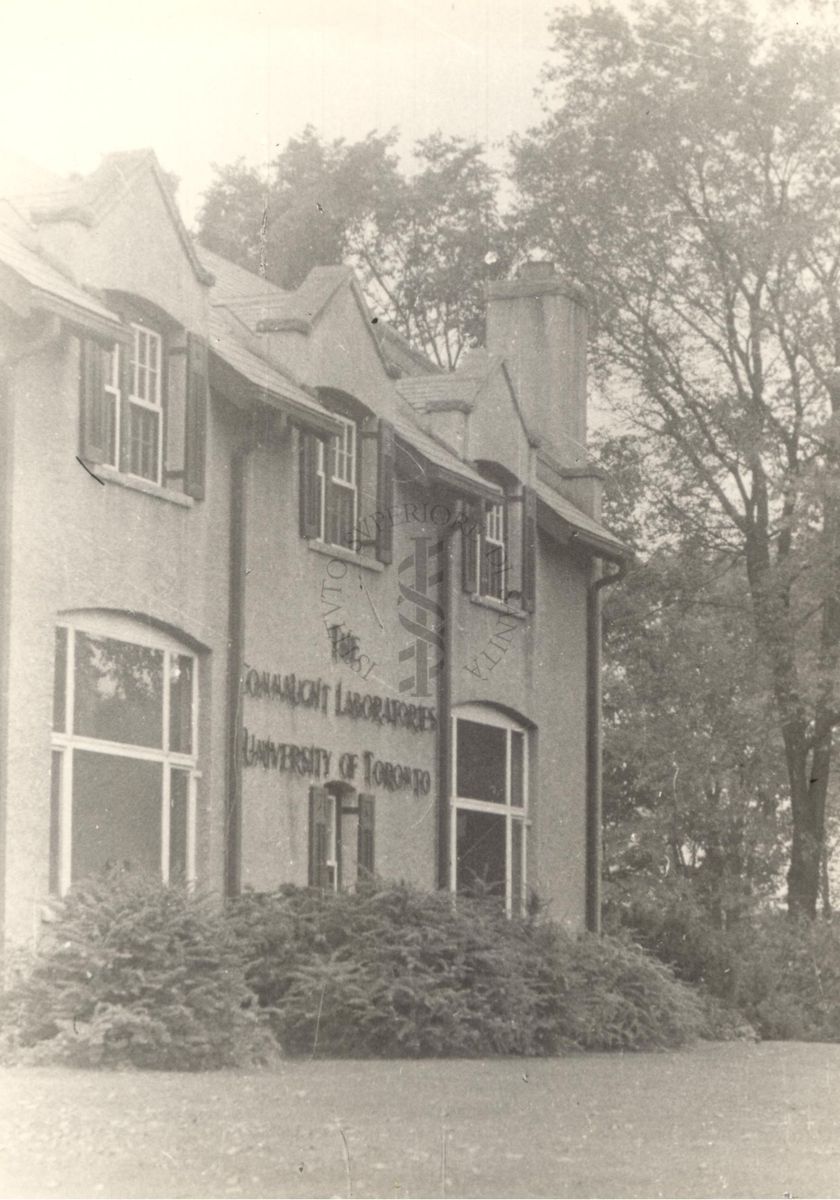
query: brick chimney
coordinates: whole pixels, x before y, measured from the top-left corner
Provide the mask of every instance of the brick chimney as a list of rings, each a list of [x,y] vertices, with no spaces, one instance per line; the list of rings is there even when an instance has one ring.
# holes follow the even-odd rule
[[[582,467],[586,461],[586,379],[587,309],[581,290],[559,277],[552,262],[537,261],[524,264],[515,280],[491,282],[488,287],[487,320],[487,351],[503,357],[512,376],[527,425],[562,467]]]

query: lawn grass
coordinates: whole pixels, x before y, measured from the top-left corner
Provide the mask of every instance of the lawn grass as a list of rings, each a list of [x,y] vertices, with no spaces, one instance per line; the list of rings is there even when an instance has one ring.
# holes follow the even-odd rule
[[[273,1197],[390,1196],[408,1197],[725,1196],[840,1196],[840,1046],[788,1043],[702,1045],[684,1052],[622,1055],[577,1055],[556,1059],[493,1059],[474,1061],[294,1061],[266,1073],[103,1073],[54,1069],[9,1069],[0,1073],[0,1192],[3,1196],[186,1197],[235,1196]]]

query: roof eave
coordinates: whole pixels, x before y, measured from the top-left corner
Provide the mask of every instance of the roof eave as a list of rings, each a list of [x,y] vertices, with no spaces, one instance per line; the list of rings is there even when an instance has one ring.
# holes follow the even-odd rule
[[[292,388],[287,391],[262,385],[249,378],[211,347],[211,363],[215,363],[222,373],[235,376],[241,393],[245,396],[248,403],[257,406],[265,406],[284,413],[292,423],[327,436],[333,436],[340,433],[340,425],[327,410],[319,411],[300,398],[291,394]],[[222,394],[229,396],[229,388],[222,386]]]
[[[61,318],[69,324],[108,342],[120,341],[128,344],[130,333],[116,315],[108,316],[90,310],[64,298],[33,287],[32,292],[32,306],[41,309]]]
[[[419,456],[423,461],[423,470],[430,480],[442,483],[461,494],[489,499],[498,499],[503,493],[496,485],[478,478],[473,479],[462,474],[455,469],[433,461],[408,436],[395,429],[395,438],[412,460],[416,461],[415,456]]]
[[[582,525],[577,525],[574,520],[557,511],[538,496],[538,510],[542,527],[549,535],[557,538],[565,545],[578,546],[601,558],[617,563],[626,563],[632,560],[634,556],[633,551],[618,540],[610,536],[605,529],[603,537]]]

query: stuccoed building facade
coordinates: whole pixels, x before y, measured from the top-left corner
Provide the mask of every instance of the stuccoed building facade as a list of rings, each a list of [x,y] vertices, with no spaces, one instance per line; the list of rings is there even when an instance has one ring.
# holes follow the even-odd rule
[[[110,155],[90,178],[9,197],[0,204],[0,694],[3,933],[12,941],[36,937],[48,897],[114,862],[229,893],[290,883],[345,889],[369,873],[457,891],[486,887],[517,913],[533,890],[571,927],[597,924],[599,824],[599,592],[625,554],[599,521],[599,479],[586,460],[585,307],[546,263],[489,287],[487,349],[470,353],[455,374],[441,373],[384,326],[373,321],[351,270],[318,268],[291,294],[195,246],[185,230],[153,154]]]

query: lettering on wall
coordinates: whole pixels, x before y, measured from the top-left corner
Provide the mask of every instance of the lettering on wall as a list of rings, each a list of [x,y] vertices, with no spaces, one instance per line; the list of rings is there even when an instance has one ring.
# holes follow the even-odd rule
[[[347,782],[355,781],[360,769],[365,786],[381,787],[388,791],[412,790],[416,796],[429,794],[431,787],[431,773],[427,770],[376,758],[373,751],[365,750],[360,755],[352,752],[337,754],[318,746],[303,746],[274,741],[270,738],[258,738],[245,727],[242,731],[242,760],[245,767],[261,766],[266,770],[276,770],[326,780],[336,776]],[[333,764],[337,767],[337,776],[332,775]]]
[[[335,715],[368,720],[380,724],[390,724],[417,732],[437,729],[437,720],[435,710],[423,705],[408,704],[403,701],[342,689],[342,683],[337,683],[335,693]]]
[[[421,704],[410,704],[400,700],[344,689],[340,681],[335,687],[332,709],[336,715],[419,732],[437,729],[437,717],[434,709]],[[250,667],[244,677],[244,693],[253,699],[268,698],[296,707],[308,708],[326,714],[330,712],[330,696],[333,686],[321,678],[298,678],[295,673],[286,674],[274,673]]]

